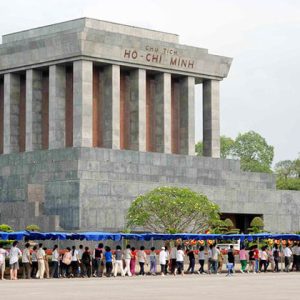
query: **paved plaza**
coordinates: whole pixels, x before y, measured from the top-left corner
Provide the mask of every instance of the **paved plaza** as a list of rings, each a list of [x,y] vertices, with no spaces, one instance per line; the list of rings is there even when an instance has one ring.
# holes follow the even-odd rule
[[[251,299],[256,299],[289,300],[298,298],[300,290],[300,273],[282,273],[278,274],[269,273],[265,274],[236,274],[231,277],[226,277],[225,274],[219,275],[188,275],[183,277],[179,276],[168,276],[164,277],[158,276],[150,276],[130,278],[106,278],[76,279],[38,280],[0,281],[0,291],[1,299],[45,299],[103,299],[107,300],[114,299],[128,299],[132,300],[139,299],[149,299],[153,300],[160,299],[200,299],[204,297],[207,299],[219,299],[224,300],[241,299],[246,300]]]

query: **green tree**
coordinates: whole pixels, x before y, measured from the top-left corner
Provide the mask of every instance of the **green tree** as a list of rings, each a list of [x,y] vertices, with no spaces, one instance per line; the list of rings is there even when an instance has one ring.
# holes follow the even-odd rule
[[[40,227],[38,225],[32,224],[27,226],[26,225],[26,230],[31,231],[37,231],[37,232],[41,231]]]
[[[298,177],[300,180],[300,157],[294,161],[294,165],[293,170],[297,178]]]
[[[276,185],[277,189],[282,190],[293,190],[300,191],[300,178],[289,178],[277,177],[276,181]]]
[[[264,222],[262,218],[260,217],[254,217],[251,222],[250,224],[250,228],[248,230],[252,233],[259,233],[263,231],[264,226]]]
[[[221,158],[231,158],[233,153],[232,152],[234,144],[234,140],[231,138],[224,135],[223,134],[220,138],[220,154]],[[197,156],[203,156],[203,143],[204,142],[200,141],[195,145],[195,151]]]
[[[129,228],[136,227],[142,227],[148,231],[167,233],[176,233],[189,232],[196,233],[201,232],[209,228],[212,222],[219,219],[219,207],[208,199],[205,195],[197,193],[187,188],[169,187],[159,187],[135,199],[128,210],[127,219],[127,225]]]
[[[6,224],[1,224],[0,227],[0,231],[5,232],[13,232],[13,231],[12,227]]]
[[[274,150],[273,146],[268,145],[266,141],[262,136],[252,130],[243,134],[239,134],[235,141],[233,149],[233,153],[236,157],[240,158],[241,166],[242,171],[260,172],[271,172],[271,165],[273,160],[274,154]]]
[[[294,168],[294,162],[290,160],[282,160],[284,161],[279,161],[279,162],[275,164],[275,170],[276,174],[280,177],[284,177],[285,179],[291,176],[293,172]]]

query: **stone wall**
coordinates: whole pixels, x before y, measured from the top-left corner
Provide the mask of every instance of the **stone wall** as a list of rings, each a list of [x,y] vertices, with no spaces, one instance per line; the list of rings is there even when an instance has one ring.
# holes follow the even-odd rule
[[[300,192],[286,191],[275,191],[275,177],[269,174],[242,172],[238,161],[190,156],[94,148],[69,148],[57,150],[43,150],[18,154],[0,155],[0,223],[7,223],[14,224],[15,229],[22,229],[24,225],[35,223],[41,224],[46,230],[56,230],[58,226],[66,230],[95,230],[116,231],[124,229],[126,212],[131,202],[138,196],[158,186],[172,185],[189,187],[195,191],[202,192],[219,205],[223,213],[263,214],[267,230],[275,232],[284,232],[300,230]],[[23,220],[18,223],[18,218],[24,211]]]

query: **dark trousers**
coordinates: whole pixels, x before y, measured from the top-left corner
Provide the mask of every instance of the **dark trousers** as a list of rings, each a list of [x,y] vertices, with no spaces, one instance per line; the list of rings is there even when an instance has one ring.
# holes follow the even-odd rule
[[[145,274],[144,269],[144,262],[139,262],[140,270],[139,274],[142,275],[144,275]]]
[[[101,277],[103,273],[103,264],[102,266],[103,262],[102,263],[101,258],[96,258],[95,261],[95,272],[98,277]]]
[[[33,261],[32,264],[31,273],[31,277],[34,278],[36,277],[36,274],[38,270],[38,263],[37,261]]]
[[[183,270],[184,267],[183,262],[179,261],[177,261],[176,264],[176,266],[178,274],[182,274],[183,271],[184,273],[184,268]]]
[[[267,261],[265,260],[260,260],[259,270],[262,271],[262,267],[264,267],[264,272],[268,271],[267,270]]]
[[[193,257],[191,260],[190,258],[189,265],[187,272],[194,273],[195,264],[195,260]]]
[[[85,276],[91,277],[91,267],[90,263],[86,262],[88,263],[82,263],[82,275]]]
[[[31,268],[30,263],[22,263],[23,265],[23,279],[30,279],[31,277]]]
[[[200,273],[204,273],[204,266],[205,260],[201,260],[203,259],[199,260],[200,267],[199,271]]]
[[[176,259],[171,259],[171,273],[173,274],[175,272],[176,266]]]
[[[160,267],[161,265],[161,272],[162,274],[166,274],[166,265],[161,264]]]
[[[69,277],[71,273],[70,270],[71,272],[71,265],[68,265],[64,263],[62,263],[62,276],[65,277],[65,276]]]
[[[300,271],[300,255],[296,255],[296,271]]]
[[[274,270],[275,272],[279,272],[280,271],[279,268],[279,259],[277,256],[275,259],[274,257],[275,269]]]
[[[285,271],[288,272],[289,272],[289,270],[291,259],[290,257],[285,257]]]
[[[54,278],[59,278],[59,266],[58,261],[53,261],[52,264],[51,277]]]
[[[71,264],[72,273],[74,277],[77,277],[78,275],[78,268],[79,266],[78,261],[72,261]]]
[[[112,272],[113,267],[112,262],[106,262],[106,276],[110,277]]]

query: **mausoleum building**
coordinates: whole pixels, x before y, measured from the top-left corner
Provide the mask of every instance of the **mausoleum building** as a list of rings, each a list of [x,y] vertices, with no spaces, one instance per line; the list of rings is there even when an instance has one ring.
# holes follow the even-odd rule
[[[275,191],[275,180],[273,175],[241,172],[238,161],[220,159],[220,137],[219,84],[228,74],[232,59],[227,57],[209,54],[208,50],[180,44],[178,35],[86,18],[75,20],[5,35],[0,46],[0,223],[8,223],[21,230],[28,224],[37,224],[46,230],[105,230],[116,231],[124,229],[126,212],[131,202],[140,194],[162,185],[188,186],[194,190],[207,194],[209,198],[219,204],[224,215],[231,217],[237,226],[246,229],[252,217],[258,215],[264,218],[267,229],[275,231],[291,231],[300,230],[300,192]],[[195,87],[198,83],[203,87],[203,129],[204,157],[195,157]]]

